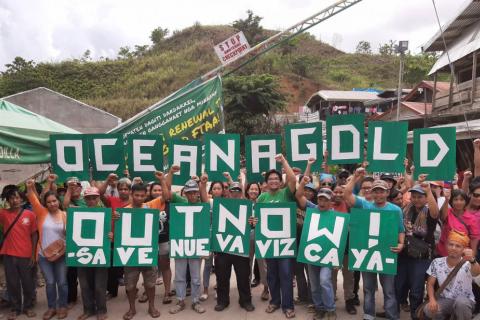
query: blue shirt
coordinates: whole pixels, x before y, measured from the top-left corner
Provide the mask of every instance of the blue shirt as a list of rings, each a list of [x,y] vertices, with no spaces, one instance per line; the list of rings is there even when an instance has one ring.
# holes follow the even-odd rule
[[[316,208],[317,206],[317,205],[309,200],[306,200],[306,204],[305,208]]]
[[[385,210],[394,211],[398,213],[399,220],[398,229],[398,233],[404,233],[405,231],[403,220],[403,213],[401,209],[397,206],[389,202],[386,202],[385,206],[382,207],[378,207],[374,202],[370,202],[364,199],[363,197],[355,196],[355,202],[354,207],[356,208],[360,208],[370,210]]]

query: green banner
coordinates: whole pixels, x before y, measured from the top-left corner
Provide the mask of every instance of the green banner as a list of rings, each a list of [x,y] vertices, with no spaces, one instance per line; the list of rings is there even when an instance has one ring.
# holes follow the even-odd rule
[[[202,143],[197,140],[183,140],[175,139],[170,142],[169,150],[170,149],[168,156],[170,166],[175,165],[180,165],[180,171],[173,175],[173,185],[182,185],[193,176],[200,177],[202,165]]]
[[[113,266],[157,266],[158,260],[158,245],[159,211],[155,209],[133,208],[119,208],[116,210],[120,215],[120,219],[115,221],[114,247]]]
[[[89,155],[92,165],[92,176],[94,180],[105,180],[110,173],[114,173],[122,177],[125,169],[124,147],[123,143],[122,136],[118,134],[87,134],[87,140]]]
[[[297,244],[296,243],[296,203],[292,202],[284,203],[257,203],[255,206],[255,217],[259,218],[255,230],[255,256],[259,258],[289,258],[296,257]]]
[[[275,169],[280,170],[281,164],[275,160],[275,156],[281,152],[281,135],[250,135],[245,137],[246,159],[247,177],[247,181],[252,182],[263,182],[264,180],[262,173],[269,171],[271,169]]]
[[[197,139],[207,132],[217,132],[221,130],[222,89],[221,77],[217,76],[200,84],[199,81],[194,81],[166,99],[151,107],[146,111],[127,121],[110,132],[123,134],[125,143],[129,135],[136,134],[150,134],[163,136],[165,141],[169,141],[173,138],[184,139]],[[164,151],[168,154],[168,148]]]
[[[213,202],[212,229],[212,243],[211,245],[212,251],[245,255],[249,256],[250,238],[250,226],[247,219],[253,214],[251,200],[241,199],[215,198]]]
[[[436,128],[415,129],[413,134],[415,174],[428,174],[428,180],[452,180],[456,172],[456,128],[452,127]]]
[[[53,170],[58,176],[58,181],[65,181],[68,177],[75,176],[81,180],[88,181],[90,180],[89,174],[89,170],[88,147],[86,143],[86,135],[68,134],[50,135],[51,161]]]
[[[209,255],[210,249],[210,205],[207,203],[183,204],[178,204],[170,203],[170,258],[194,258],[205,257]]]
[[[345,248],[348,235],[348,229],[350,218],[349,214],[342,213],[334,211],[321,211],[316,208],[308,208],[307,210],[298,251],[297,261],[318,266],[337,267],[341,267],[345,253]]]
[[[379,210],[374,211],[352,208],[350,215],[349,262],[349,270],[355,270],[386,274],[395,275],[397,271],[397,254],[391,251],[391,247],[396,247],[398,243],[398,224],[399,222],[398,213],[393,211]]]
[[[367,160],[369,163],[368,170],[371,172],[392,172],[403,173],[405,170],[403,162],[406,154],[407,144],[408,122],[385,122],[373,121],[368,123],[368,139]],[[392,137],[395,137],[395,143],[392,143]]]
[[[363,161],[363,151],[364,127],[365,115],[361,114],[353,114],[347,115],[327,116],[326,127],[327,125],[327,145],[328,155],[327,164],[351,164],[358,163]]]
[[[322,132],[322,124],[318,122],[316,123],[294,124],[290,124],[285,127],[286,157],[289,163],[293,167],[297,167],[304,171],[306,167],[309,158],[315,158],[316,160],[312,166],[312,172],[319,172],[321,169],[323,153]]]
[[[107,235],[111,230],[111,208],[67,208],[66,231],[66,265],[74,267],[89,267],[110,266],[111,252],[110,240]]]
[[[128,137],[127,154],[127,161],[129,173],[131,177],[139,177],[146,181],[154,181],[154,171],[163,171],[163,146],[162,137],[151,135],[147,136],[141,135],[133,135]]]
[[[236,180],[240,173],[240,134],[206,134],[204,138],[205,144],[205,170],[209,177],[209,181],[227,181],[222,172],[229,172],[232,178]]]

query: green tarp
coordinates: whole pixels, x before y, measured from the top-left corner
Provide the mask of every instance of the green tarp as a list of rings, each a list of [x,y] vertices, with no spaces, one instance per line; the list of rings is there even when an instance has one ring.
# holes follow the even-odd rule
[[[27,164],[46,163],[50,162],[50,149],[49,138],[50,134],[59,133],[67,133],[74,134],[79,132],[28,110],[8,102],[4,100],[0,100],[0,164]]]

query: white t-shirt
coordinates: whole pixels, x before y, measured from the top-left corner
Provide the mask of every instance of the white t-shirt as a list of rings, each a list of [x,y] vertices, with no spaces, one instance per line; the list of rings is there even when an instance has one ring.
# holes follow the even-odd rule
[[[475,299],[472,290],[472,285],[471,264],[467,261],[461,268],[458,272],[454,279],[449,283],[440,296],[444,298],[451,299],[455,299],[459,297],[464,297],[469,299],[475,302]],[[449,274],[455,267],[449,267],[447,263],[447,257],[442,257],[434,259],[426,272],[429,275],[436,278],[440,286],[444,281],[445,281]]]

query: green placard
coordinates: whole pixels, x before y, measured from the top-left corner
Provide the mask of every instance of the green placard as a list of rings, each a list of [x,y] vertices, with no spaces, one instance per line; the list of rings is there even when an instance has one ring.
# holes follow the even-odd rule
[[[88,148],[86,141],[85,135],[69,134],[50,135],[51,161],[53,170],[58,176],[58,181],[64,181],[69,177],[75,176],[83,181],[90,181],[89,171]]]
[[[154,181],[154,171],[163,171],[163,140],[161,136],[146,135],[132,135],[128,137],[127,150],[127,161],[129,173],[132,178],[139,177],[146,181]]]
[[[170,203],[170,258],[196,258],[208,256],[210,251],[210,205],[207,203],[183,204],[178,204]]]
[[[321,171],[321,166],[323,159],[322,125],[320,121],[316,123],[294,124],[288,124],[285,128],[286,157],[291,167],[297,167],[304,171],[306,167],[308,159],[312,157],[316,159],[312,166],[312,171],[317,172]]]
[[[397,254],[391,251],[391,247],[396,247],[398,243],[398,224],[399,222],[398,213],[394,211],[378,210],[373,211],[351,208],[350,226],[349,251],[349,270],[367,271],[370,272],[395,275],[397,271]]]
[[[345,248],[348,235],[348,229],[350,218],[349,214],[333,211],[321,211],[316,208],[308,208],[307,210],[298,251],[297,261],[318,266],[337,267],[341,267],[345,253]]]
[[[175,165],[180,165],[180,171],[173,175],[173,185],[182,185],[193,176],[200,177],[202,165],[202,145],[201,141],[195,140],[183,140],[175,139],[170,142],[168,157],[170,166]]]
[[[212,251],[239,254],[248,256],[250,244],[250,226],[247,219],[252,215],[252,203],[250,200],[242,199],[215,198],[213,202],[212,229]]]
[[[159,213],[158,209],[130,208],[119,208],[116,210],[120,215],[120,219],[115,221],[114,246],[114,251],[113,262],[114,266],[157,266],[158,260],[158,245]]]
[[[274,169],[280,170],[281,164],[275,161],[275,155],[281,153],[281,135],[250,135],[245,137],[246,158],[247,176],[247,181],[252,182],[261,182],[265,180],[261,173]]]
[[[90,134],[86,136],[88,146],[89,156],[92,166],[92,176],[94,180],[105,180],[110,173],[114,173],[122,177],[125,167],[124,146],[122,136],[119,134]]]
[[[297,245],[296,242],[296,203],[289,202],[283,203],[257,203],[255,206],[255,217],[259,218],[255,230],[255,256],[259,258],[291,258],[296,256]]]
[[[351,164],[363,162],[363,155],[364,126],[365,116],[362,114],[353,114],[351,115],[345,115],[327,116],[327,145],[328,155],[327,164]]]
[[[66,231],[66,262],[67,266],[95,267],[104,266],[110,266],[111,256],[111,251],[110,240],[107,235],[111,230],[111,208],[67,208]]]
[[[452,180],[456,170],[456,128],[452,127],[436,128],[415,129],[413,133],[414,137],[413,143],[414,147],[414,154],[415,174],[428,174],[428,180]]]
[[[368,123],[368,141],[367,160],[369,163],[368,170],[371,172],[376,172],[403,173],[405,170],[403,162],[406,154],[407,142],[408,122],[380,122],[374,121]],[[392,144],[393,136],[395,140]]]
[[[205,144],[205,170],[209,177],[209,181],[227,181],[222,172],[229,172],[232,178],[236,180],[240,173],[240,134],[206,134],[204,138]]]

